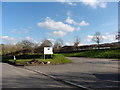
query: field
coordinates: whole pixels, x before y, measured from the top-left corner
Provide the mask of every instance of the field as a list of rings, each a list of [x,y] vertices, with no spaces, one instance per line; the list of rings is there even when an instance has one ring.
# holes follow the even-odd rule
[[[68,59],[64,56],[60,54],[54,54],[51,59],[51,55],[50,57],[49,55],[45,57],[47,58],[44,60],[42,55],[24,55],[16,56],[17,59],[15,60],[17,61],[13,60],[13,57],[7,57],[3,58],[3,62],[6,62],[11,64],[20,65],[28,65],[26,63],[33,60],[37,60],[39,62],[44,62],[44,63],[49,61],[51,65],[52,64],[62,64],[71,63],[72,61]],[[35,63],[32,65],[37,65],[39,64],[35,64]]]
[[[97,58],[101,58],[114,59],[120,59],[120,49],[107,49],[105,50],[94,50],[81,52],[67,53],[63,53],[64,56],[71,57],[84,57]]]

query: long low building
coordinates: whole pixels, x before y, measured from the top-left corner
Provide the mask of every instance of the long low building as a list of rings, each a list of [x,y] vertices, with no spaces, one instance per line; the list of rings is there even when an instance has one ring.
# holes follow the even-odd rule
[[[107,43],[101,44],[98,46],[97,44],[87,45],[80,46],[76,47],[72,46],[66,46],[62,47],[61,51],[59,52],[70,52],[77,51],[90,50],[99,49],[97,48],[102,49],[116,48],[120,48],[120,42],[116,42],[114,43]]]

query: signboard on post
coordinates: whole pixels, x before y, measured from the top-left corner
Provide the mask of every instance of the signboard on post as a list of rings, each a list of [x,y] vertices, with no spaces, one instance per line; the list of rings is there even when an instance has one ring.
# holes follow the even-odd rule
[[[51,54],[52,55],[53,53],[53,48],[51,47],[44,47],[44,60],[45,58],[46,53],[47,54]],[[52,56],[51,56],[51,57],[52,57]]]
[[[53,48],[51,47],[44,47],[44,54],[53,54]]]

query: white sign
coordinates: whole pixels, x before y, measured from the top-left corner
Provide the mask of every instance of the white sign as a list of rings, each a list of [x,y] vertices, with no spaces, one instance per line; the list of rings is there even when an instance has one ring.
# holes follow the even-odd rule
[[[14,60],[16,60],[16,57],[14,55]]]
[[[51,47],[44,47],[44,54],[53,54],[53,48]]]

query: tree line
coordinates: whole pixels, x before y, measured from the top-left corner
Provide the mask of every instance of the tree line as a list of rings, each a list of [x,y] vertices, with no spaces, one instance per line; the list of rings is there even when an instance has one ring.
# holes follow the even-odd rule
[[[16,45],[10,44],[0,44],[1,49],[1,53],[2,55],[13,54],[21,54],[19,53],[23,54],[30,53],[28,54],[37,53],[43,53],[44,46],[45,47],[53,47],[54,51],[58,51],[62,48],[63,44],[63,40],[61,39],[56,40],[55,44],[53,45],[51,41],[46,39],[44,39],[41,44],[37,44],[32,42],[28,40],[24,40],[15,44]]]
[[[16,45],[4,44],[0,44],[1,52],[0,54],[2,55],[13,54],[21,54],[19,53],[24,54],[28,53],[30,54],[35,53],[33,54],[37,53],[35,54],[39,53],[43,53],[44,46],[45,47],[53,47],[54,52],[59,52],[62,48],[64,44],[62,43],[64,43],[62,39],[57,39],[54,44],[53,46],[53,44],[50,40],[46,39],[43,39],[41,44],[36,44],[28,40],[24,40],[15,44]],[[96,32],[93,37],[92,40],[94,42],[98,45],[98,50],[99,48],[99,44],[102,42],[103,38],[100,32]],[[80,39],[77,35],[77,37],[75,37],[73,48],[74,47],[77,51],[80,43]],[[119,32],[117,36],[116,34],[116,39],[119,40],[120,38],[120,34]]]

